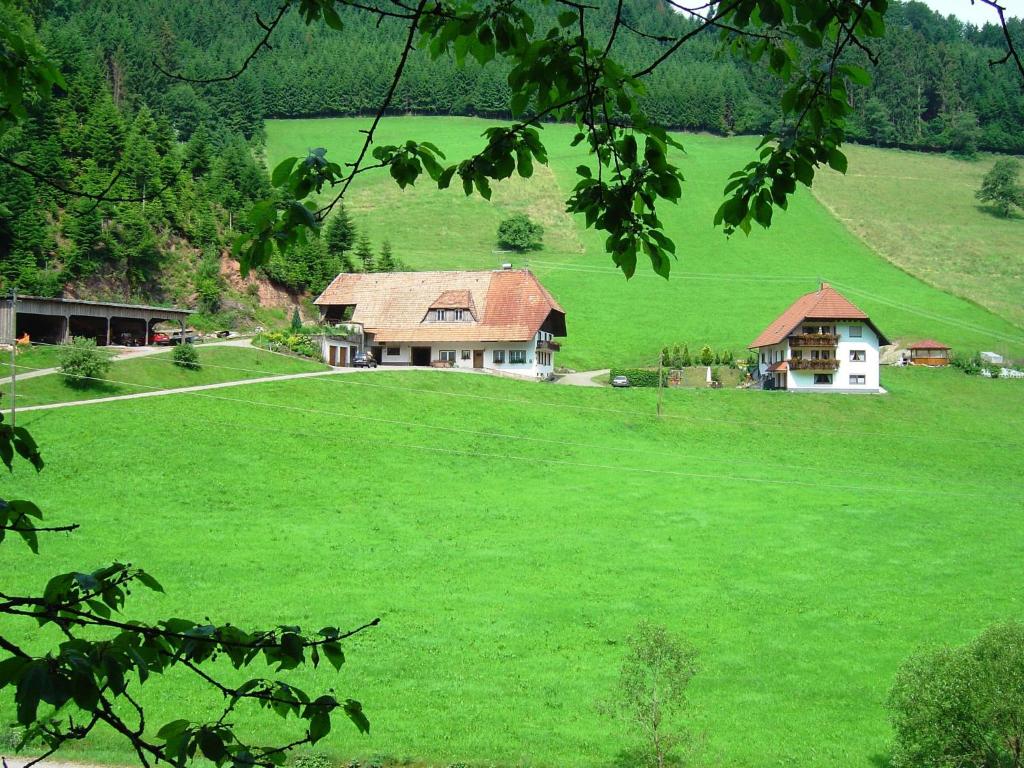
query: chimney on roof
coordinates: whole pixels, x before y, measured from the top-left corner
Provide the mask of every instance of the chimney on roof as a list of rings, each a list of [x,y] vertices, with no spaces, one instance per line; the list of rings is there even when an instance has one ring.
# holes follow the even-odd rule
[[[821,281],[819,291],[822,290],[826,289],[831,288],[830,284],[827,282]]]
[[[508,262],[502,264],[502,270],[512,270],[512,263]]]

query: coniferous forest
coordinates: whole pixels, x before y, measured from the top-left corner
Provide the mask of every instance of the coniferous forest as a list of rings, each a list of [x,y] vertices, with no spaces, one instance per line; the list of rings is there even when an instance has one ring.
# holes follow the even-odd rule
[[[262,34],[253,15],[273,12],[272,0],[147,1],[51,0],[24,4],[23,11],[3,10],[3,23],[31,23],[64,72],[68,91],[36,110],[27,124],[5,135],[0,152],[40,175],[98,195],[115,181],[103,202],[70,196],[8,168],[0,178],[0,279],[24,293],[54,295],[70,284],[118,298],[197,302],[205,311],[216,311],[222,290],[219,261],[249,203],[267,193],[269,184],[260,151],[263,118],[361,115],[373,112],[387,89],[403,41],[399,27],[361,11],[343,11],[344,33],[306,25],[292,13],[275,33],[272,51],[263,51],[240,77],[227,83],[196,85],[169,78],[164,71],[202,79],[233,71]],[[1012,71],[987,65],[1002,54],[1000,29],[993,24],[980,29],[936,14],[919,2],[890,5],[887,37],[876,43],[877,67],[859,50],[850,56],[874,75],[871,86],[853,91],[855,118],[849,135],[864,143],[967,154],[980,150],[1024,153],[1024,95]],[[724,134],[760,132],[777,120],[777,82],[719,52],[718,39],[710,33],[685,46],[649,79],[645,99],[650,115],[670,127]],[[510,93],[501,62],[431,60],[427,51],[416,50],[395,97],[395,112],[506,118]],[[657,57],[666,44],[655,38],[678,36],[691,23],[658,0],[625,0],[623,21],[647,36],[619,36],[615,53],[625,65],[640,67]],[[354,260],[322,238],[273,261],[265,270],[270,278],[291,289],[315,291]],[[593,26],[610,25],[613,2],[604,17],[590,16]],[[557,11],[538,3],[538,24]],[[117,198],[145,198],[145,204],[116,202]]]

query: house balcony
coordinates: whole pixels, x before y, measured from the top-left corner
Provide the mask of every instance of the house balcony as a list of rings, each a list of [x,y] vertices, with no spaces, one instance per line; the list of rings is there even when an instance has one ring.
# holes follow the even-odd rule
[[[787,361],[790,370],[830,371],[838,370],[839,362],[836,358],[822,359],[815,359],[793,358]]]
[[[548,351],[555,352],[560,351],[561,347],[560,343],[552,340],[538,340],[537,343],[536,349],[542,351]]]
[[[820,333],[814,333],[812,334],[794,334],[789,337],[789,343],[791,348],[806,347],[829,347],[833,348],[838,345],[839,339],[838,335],[834,334]]]

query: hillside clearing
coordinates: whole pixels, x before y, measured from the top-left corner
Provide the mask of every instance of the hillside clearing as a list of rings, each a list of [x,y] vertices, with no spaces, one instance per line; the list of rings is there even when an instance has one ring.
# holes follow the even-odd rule
[[[985,156],[972,162],[947,155],[918,153],[852,145],[845,148],[851,165],[846,178],[833,172],[823,173],[813,188],[817,197],[857,236],[892,263],[940,289],[972,301],[1024,328],[1024,249],[1020,248],[1024,222],[1018,217],[1002,219],[992,215],[974,198],[984,176],[999,156]]]
[[[897,664],[920,644],[963,641],[996,619],[1024,618],[1010,585],[1024,577],[1018,549],[1021,506],[1020,382],[971,378],[952,370],[885,370],[886,397],[820,397],[722,390],[666,391],[666,419],[654,419],[654,391],[563,387],[427,372],[361,374],[258,385],[213,398],[179,395],[21,416],[43,446],[49,466],[38,477],[19,470],[11,492],[36,499],[51,518],[82,522],[80,533],[50,541],[12,575],[11,589],[40,585],[55,569],[88,568],[126,557],[161,578],[168,596],[134,595],[143,616],[203,614],[248,623],[354,624],[381,615],[381,627],[350,644],[344,673],[301,671],[297,682],[362,698],[374,725],[369,739],[339,725],[323,749],[334,757],[551,766],[608,766],[630,742],[598,713],[595,702],[610,695],[627,634],[641,617],[661,622],[691,638],[702,651],[702,671],[694,684],[695,724],[707,736],[706,763],[738,766],[776,764],[873,766],[886,749],[888,732],[882,703]],[[172,676],[149,687],[147,720],[205,716],[184,677]],[[129,759],[109,734],[99,734],[80,757],[117,762]],[[271,718],[261,726],[268,739],[282,737],[286,724]],[[18,629],[11,638],[30,646],[42,639]]]
[[[579,369],[653,363],[662,345],[680,343],[740,351],[795,298],[827,279],[870,314],[890,338],[906,341],[937,336],[964,352],[988,349],[1024,356],[1024,331],[981,307],[925,284],[871,251],[807,192],[798,192],[787,211],[778,214],[770,231],[726,238],[710,224],[728,175],[752,158],[756,141],[748,137],[725,139],[701,135],[681,136],[688,153],[680,159],[686,179],[682,204],[661,209],[667,232],[675,239],[680,258],[667,282],[641,264],[634,279],[626,282],[605,253],[602,236],[561,212],[575,182],[574,168],[587,159],[581,148],[570,149],[571,127],[551,124],[544,129],[553,180],[544,171],[532,182],[517,180],[495,185],[494,204],[452,188],[440,193],[425,180],[401,192],[385,174],[367,173],[351,187],[347,203],[359,227],[370,235],[376,248],[385,237],[391,239],[396,255],[414,269],[488,269],[507,261],[531,267],[566,309],[569,334],[557,363]],[[329,158],[344,162],[355,155],[366,121],[361,119],[267,121],[267,157],[270,167],[289,154],[304,155],[309,147],[326,146]],[[384,120],[377,138],[381,144],[410,138],[435,141],[454,162],[480,149],[485,121],[466,118],[403,117]],[[521,255],[496,252],[495,237],[499,219],[517,210],[547,210],[554,219],[543,250]]]

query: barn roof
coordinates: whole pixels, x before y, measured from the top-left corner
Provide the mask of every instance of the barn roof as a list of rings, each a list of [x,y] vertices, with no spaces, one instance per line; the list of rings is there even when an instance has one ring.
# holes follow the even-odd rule
[[[818,290],[804,295],[799,298],[777,318],[749,345],[750,349],[773,345],[781,342],[801,324],[808,320],[861,320],[872,328],[878,336],[880,345],[887,345],[888,341],[865,313],[827,283],[822,283]]]
[[[352,321],[360,324],[379,341],[435,342],[450,341],[528,341],[553,314],[555,335],[565,336],[564,310],[529,270],[503,270],[489,271],[399,272],[338,275],[315,301],[318,306],[353,306]],[[460,321],[429,321],[429,309],[471,309],[471,318]]]

